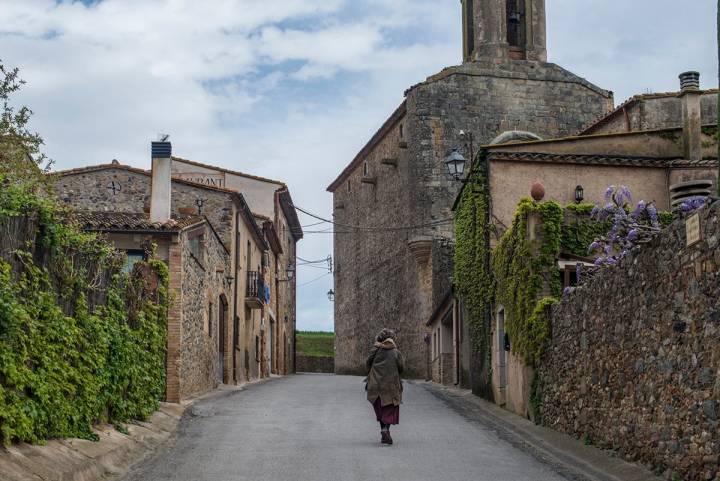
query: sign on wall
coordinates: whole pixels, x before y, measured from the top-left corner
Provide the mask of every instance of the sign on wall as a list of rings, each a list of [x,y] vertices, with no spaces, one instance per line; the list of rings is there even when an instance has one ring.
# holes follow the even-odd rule
[[[196,183],[213,187],[225,188],[225,181],[224,174],[193,173],[177,173],[173,176],[178,179],[185,180]]]
[[[686,219],[686,237],[687,241],[686,245],[689,247],[701,241],[700,218],[699,213],[695,213]]]

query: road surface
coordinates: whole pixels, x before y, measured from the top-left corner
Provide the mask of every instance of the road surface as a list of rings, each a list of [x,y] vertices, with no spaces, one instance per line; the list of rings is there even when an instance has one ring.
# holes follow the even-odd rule
[[[225,392],[200,401],[189,410],[182,422],[175,441],[124,476],[121,481],[433,481],[546,481],[567,480],[551,467],[501,439],[490,429],[469,420],[419,384],[406,383],[404,403],[401,408],[400,425],[392,428],[393,446],[381,445],[379,429],[371,405],[365,400],[364,385],[360,377],[322,375],[298,375],[272,380],[241,391]]]

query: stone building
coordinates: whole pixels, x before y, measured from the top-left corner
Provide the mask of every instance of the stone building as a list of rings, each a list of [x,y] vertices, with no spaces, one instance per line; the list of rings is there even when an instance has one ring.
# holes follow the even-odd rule
[[[263,362],[267,364],[269,372],[279,374],[295,373],[296,286],[295,276],[297,244],[303,237],[303,231],[298,218],[288,186],[282,182],[185,159],[174,156],[172,166],[173,178],[180,180],[188,180],[206,185],[213,185],[237,192],[241,192],[257,221],[263,228],[266,240],[270,247],[265,271],[267,284],[270,288],[269,302],[264,306],[263,319],[268,326],[268,350]]]
[[[265,345],[274,341],[273,334],[265,320],[265,314],[270,297],[267,267],[268,259],[268,245],[266,237],[240,192],[179,179],[171,179],[170,158],[165,170],[159,170],[154,161],[152,176],[146,171],[114,163],[64,171],[56,173],[55,189],[62,200],[80,211],[138,214],[151,212],[151,221],[155,196],[157,179],[165,175],[168,186],[165,209],[174,216],[202,216],[225,250],[224,266],[214,268],[233,286],[225,296],[220,296],[219,291],[209,286],[203,293],[204,299],[203,318],[199,319],[196,313],[192,326],[186,326],[186,333],[204,323],[208,330],[217,325],[213,342],[217,342],[216,360],[218,376],[217,381],[232,384],[255,379],[268,374],[269,355]],[[144,239],[136,236],[134,247],[123,245],[130,254],[137,254]],[[180,272],[181,279],[193,275],[193,264],[188,261]],[[281,351],[292,353],[292,343],[286,339]],[[203,246],[209,241],[209,235],[192,241]],[[291,372],[291,365],[287,355],[282,371]],[[182,303],[180,309],[197,309],[197,305]],[[192,350],[192,346],[183,344],[180,348]]]
[[[708,95],[700,91],[697,74],[691,72],[682,75],[682,90],[671,97],[679,102],[679,108],[674,109],[676,117],[668,117],[664,122],[671,127],[642,130],[602,133],[546,140],[514,141],[510,135],[509,143],[485,145],[481,148],[472,168],[485,171],[485,187],[489,194],[489,247],[494,248],[513,220],[518,203],[529,196],[531,184],[538,182],[544,186],[545,200],[554,200],[563,207],[581,201],[604,205],[604,193],[609,185],[627,185],[637,201],[653,202],[659,211],[675,211],[684,200],[695,195],[709,196],[717,191],[717,120],[711,125],[700,123],[700,99]],[[491,384],[484,393],[500,404],[522,416],[529,416],[531,387],[535,371],[505,345],[505,309],[498,305],[493,307],[491,316]],[[442,353],[453,363],[447,370],[465,373],[471,368],[467,346],[451,344],[447,339],[467,339],[469,319],[461,298],[436,304],[436,316],[430,318],[431,333],[444,337]],[[563,280],[568,283],[575,275],[575,265],[593,260],[560,252],[557,264],[557,275],[564,274]],[[460,309],[450,310],[452,302],[460,304]],[[432,376],[440,382],[447,382],[449,378]],[[464,189],[479,187],[467,183]],[[439,312],[448,317],[441,322]],[[617,111],[608,114],[612,121]],[[574,224],[578,219],[565,219]],[[470,384],[477,388],[474,378]],[[470,379],[477,373],[470,372]],[[607,124],[601,120],[598,125]]]
[[[450,288],[451,264],[447,240],[453,238],[451,208],[460,184],[446,177],[444,161],[452,149],[460,148],[468,158],[479,144],[486,144],[503,132],[518,129],[530,131],[544,138],[575,134],[614,106],[612,94],[546,60],[544,0],[467,0],[463,2],[463,64],[448,68],[409,89],[400,105],[327,190],[333,193],[336,228],[334,243],[336,265],[335,290],[336,373],[360,373],[375,333],[383,326],[394,327],[407,360],[409,377],[424,377],[426,372],[425,322]]]
[[[167,342],[166,401],[178,402],[192,395],[214,389],[218,383],[222,383],[222,366],[220,362],[219,347],[222,343],[223,326],[227,325],[229,320],[229,301],[232,297],[232,283],[225,274],[225,269],[229,262],[229,253],[208,221],[201,216],[176,216],[164,222],[151,222],[149,214],[141,213],[106,212],[79,212],[77,218],[85,230],[104,234],[117,248],[127,253],[127,269],[131,268],[135,261],[145,259],[154,244],[155,257],[167,263],[170,275],[169,282],[170,295],[173,300],[168,317]]]

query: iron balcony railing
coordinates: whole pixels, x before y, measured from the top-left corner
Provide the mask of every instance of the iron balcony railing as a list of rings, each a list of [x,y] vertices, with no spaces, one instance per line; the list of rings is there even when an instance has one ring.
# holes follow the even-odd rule
[[[248,273],[247,286],[246,297],[251,298],[258,299],[263,302],[265,295],[265,288],[263,279],[260,272],[254,271],[249,271]]]

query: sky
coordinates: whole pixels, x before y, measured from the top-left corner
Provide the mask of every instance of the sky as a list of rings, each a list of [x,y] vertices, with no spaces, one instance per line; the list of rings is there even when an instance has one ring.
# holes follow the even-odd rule
[[[332,214],[332,197],[325,190],[403,99],[403,91],[447,66],[459,64],[462,54],[459,0],[0,0],[0,60],[8,67],[19,67],[27,84],[14,101],[35,111],[31,126],[45,138],[45,153],[55,160],[57,170],[118,160],[125,164],[149,169],[149,143],[160,133],[171,134],[174,155],[287,182],[297,206],[327,218]],[[680,9],[676,0],[547,0],[549,60],[615,93],[616,104],[636,93],[678,91],[678,73],[688,70],[700,70],[703,89],[717,87],[716,5],[712,0],[686,0]],[[320,269],[298,266],[298,329],[333,330],[332,305],[325,295],[332,285],[332,277]],[[309,234],[299,243],[299,255],[306,259],[321,259],[332,253],[331,234]],[[300,214],[304,226],[316,220]]]

